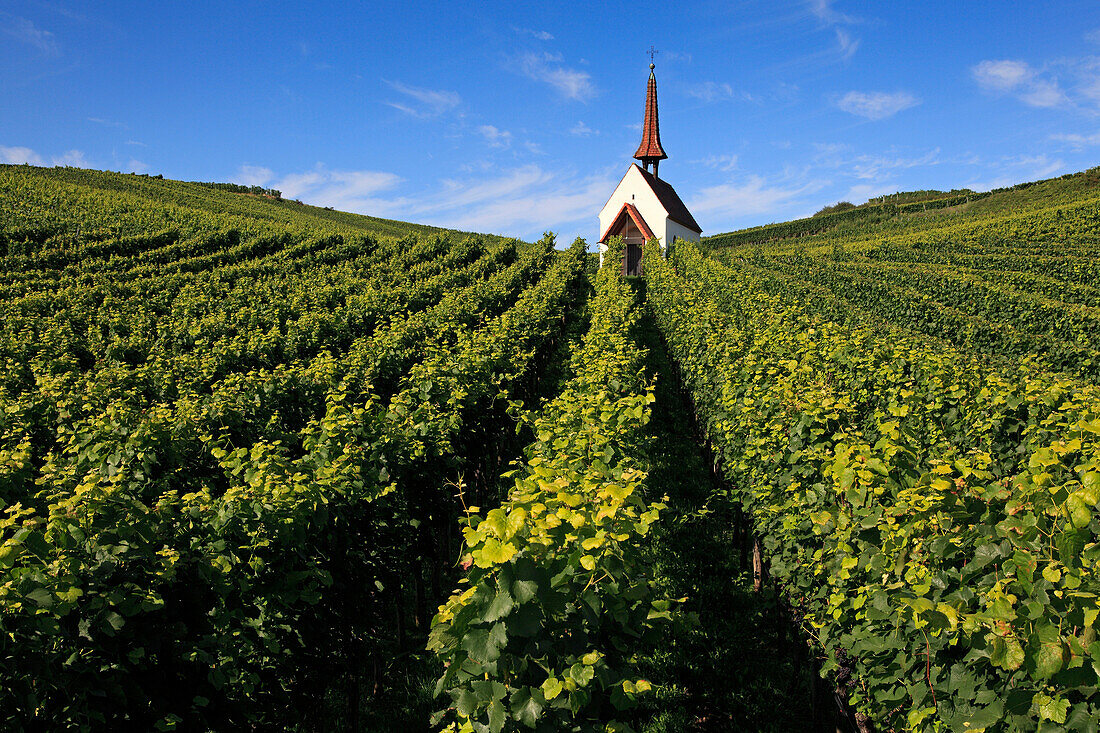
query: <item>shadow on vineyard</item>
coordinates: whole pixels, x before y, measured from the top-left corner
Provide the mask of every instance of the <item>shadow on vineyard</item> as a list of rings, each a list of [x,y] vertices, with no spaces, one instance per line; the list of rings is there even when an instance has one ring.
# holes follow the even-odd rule
[[[649,352],[648,371],[657,375],[655,408],[650,426],[652,436],[650,486],[653,496],[669,495],[669,511],[663,523],[667,529],[651,549],[661,589],[670,597],[687,597],[686,609],[698,622],[681,624],[659,652],[643,660],[641,672],[665,687],[653,703],[655,715],[643,730],[649,733],[684,731],[802,731],[811,729],[810,672],[795,662],[793,643],[779,637],[772,592],[754,594],[751,566],[737,534],[733,507],[723,499],[707,455],[696,439],[696,428],[689,403],[655,324],[648,315],[640,322],[640,339]]]
[[[445,701],[433,695],[439,672],[438,660],[426,648],[428,624],[426,620],[446,598],[446,589],[454,586],[460,575],[456,560],[460,555],[460,536],[452,516],[448,552],[432,569],[436,578],[424,603],[428,611],[422,624],[417,626],[416,614],[402,622],[402,627],[410,629],[403,649],[395,656],[341,685],[331,685],[321,722],[304,722],[300,730],[312,731],[343,730],[377,733],[431,731],[430,717]],[[591,294],[589,279],[580,278],[570,286],[569,306],[560,325],[560,331],[547,342],[532,361],[538,367],[527,373],[517,394],[528,409],[534,409],[557,396],[571,376],[570,355],[588,328],[589,316],[586,305]],[[473,468],[461,477],[465,486],[476,489],[477,502],[495,506],[505,497],[512,480],[501,475],[533,438],[528,427],[516,430],[514,418],[502,413],[491,423],[492,427],[463,437],[466,465]],[[359,719],[354,721],[347,710],[357,703]]]

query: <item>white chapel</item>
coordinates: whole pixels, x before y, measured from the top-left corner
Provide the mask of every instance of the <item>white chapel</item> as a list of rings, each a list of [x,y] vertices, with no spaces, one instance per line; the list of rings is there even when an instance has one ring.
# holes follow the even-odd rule
[[[651,62],[648,83],[641,142],[633,157],[642,162],[640,167],[636,162],[630,166],[599,214],[600,230],[599,248],[601,267],[608,238],[621,235],[626,246],[622,266],[623,275],[641,275],[642,245],[651,239],[658,239],[662,250],[667,255],[668,247],[678,239],[698,242],[701,229],[672,186],[658,177],[658,163],[668,157],[661,145],[659,132],[656,81]]]

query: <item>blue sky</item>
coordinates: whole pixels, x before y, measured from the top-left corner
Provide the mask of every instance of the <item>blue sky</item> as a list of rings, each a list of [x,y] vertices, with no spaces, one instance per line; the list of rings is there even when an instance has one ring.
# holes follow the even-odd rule
[[[832,202],[918,188],[993,187],[1096,166],[1100,147],[1100,4],[1090,1],[857,3],[844,0],[590,3],[50,2],[0,2],[0,161],[146,172],[184,180],[229,180],[278,188],[291,198],[366,214],[533,239],[552,229],[564,240],[598,238],[596,214],[627,167],[639,138],[651,44],[656,46],[662,141],[670,157],[660,167],[708,234],[807,215]]]

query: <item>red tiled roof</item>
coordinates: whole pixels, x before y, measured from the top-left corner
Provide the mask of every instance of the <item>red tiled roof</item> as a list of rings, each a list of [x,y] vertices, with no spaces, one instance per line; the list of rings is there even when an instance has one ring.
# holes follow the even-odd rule
[[[650,159],[655,161],[668,158],[661,145],[659,135],[659,131],[657,97],[655,77],[652,70],[648,82],[641,143],[633,157],[640,160]]]
[[[625,217],[629,216],[645,237],[646,241],[656,237],[635,206],[629,202],[624,204],[622,208],[603,234],[599,241],[604,242],[618,227]]]
[[[698,233],[703,231],[671,185],[646,171],[636,164],[634,164],[667,212],[670,219]]]

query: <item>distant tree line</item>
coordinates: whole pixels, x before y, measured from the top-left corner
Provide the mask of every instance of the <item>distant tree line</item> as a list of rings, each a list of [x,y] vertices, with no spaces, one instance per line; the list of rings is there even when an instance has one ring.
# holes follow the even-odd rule
[[[206,182],[194,182],[198,185],[214,189],[246,194],[271,197],[277,199],[281,199],[282,195],[281,191],[274,189],[254,185],[250,186],[232,183]]]

